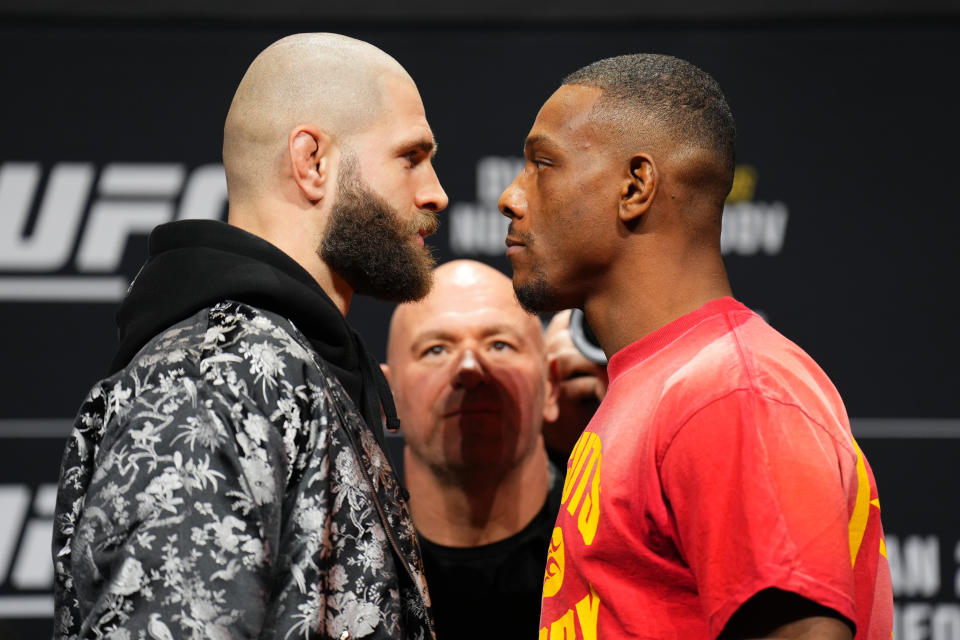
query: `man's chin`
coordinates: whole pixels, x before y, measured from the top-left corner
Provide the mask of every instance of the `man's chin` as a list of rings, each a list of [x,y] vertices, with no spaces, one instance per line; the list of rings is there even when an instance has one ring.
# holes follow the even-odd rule
[[[513,286],[516,298],[522,307],[529,313],[538,313],[548,311],[555,311],[560,309],[556,303],[556,297],[553,290],[544,278],[535,278],[524,281],[519,278],[515,271],[513,279]]]
[[[393,300],[399,303],[418,302],[424,299],[429,293],[432,288],[433,282],[432,274],[429,274],[426,278],[419,283],[417,289],[411,289],[406,292],[408,295],[403,300]]]
[[[429,247],[410,246],[403,257],[397,257],[397,262],[403,262],[403,267],[378,271],[374,273],[366,273],[361,277],[346,280],[354,289],[355,293],[388,302],[403,303],[418,301],[426,297],[432,286],[435,261]]]
[[[415,284],[411,283],[401,288],[393,287],[372,288],[366,291],[360,289],[357,293],[382,301],[400,304],[419,301],[426,297],[431,288],[432,280],[427,280]]]
[[[392,300],[399,303],[420,301],[428,295],[433,285],[433,273],[436,263],[432,253],[428,247],[422,246],[416,246],[411,253],[410,258],[411,265],[416,264],[416,266],[411,266],[411,270],[416,273],[416,277],[411,281],[411,285],[404,290],[404,299]]]

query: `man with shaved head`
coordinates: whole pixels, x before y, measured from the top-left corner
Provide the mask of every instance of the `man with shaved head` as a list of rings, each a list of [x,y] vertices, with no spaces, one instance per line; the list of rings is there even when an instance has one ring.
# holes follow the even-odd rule
[[[81,408],[64,455],[54,528],[56,638],[433,638],[434,634],[421,560],[402,487],[382,449],[384,424],[397,426],[394,405],[383,374],[344,317],[356,292],[398,302],[421,298],[429,291],[433,259],[424,244],[447,200],[431,164],[436,146],[415,83],[397,61],[370,44],[335,34],[298,34],[274,42],[253,61],[240,83],[225,122],[223,152],[229,199],[228,221],[181,221],[159,226],[151,235],[149,256],[117,313],[121,342],[109,376],[95,385]]]
[[[815,361],[732,297],[720,251],[721,216],[734,173],[735,128],[730,109],[716,81],[694,65],[670,56],[638,54],[600,60],[571,74],[542,107],[525,142],[526,165],[502,195],[499,208],[511,220],[506,241],[515,290],[523,306],[535,311],[581,308],[609,359],[607,393],[570,457],[544,579],[539,639],[602,638],[891,638],[892,596],[875,483],[870,468],[852,435],[841,397]]]
[[[544,421],[557,418],[557,385],[548,372],[546,353],[539,320],[519,307],[508,277],[482,263],[460,260],[435,269],[433,290],[421,301],[399,305],[390,324],[387,369],[405,441],[404,464],[412,514],[419,534],[440,638],[532,637],[536,633],[541,586],[547,548],[559,504],[562,479],[548,463],[541,430]]]

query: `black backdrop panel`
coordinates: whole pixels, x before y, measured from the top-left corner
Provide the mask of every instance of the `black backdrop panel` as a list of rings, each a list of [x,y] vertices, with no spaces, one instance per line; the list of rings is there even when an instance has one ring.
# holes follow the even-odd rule
[[[937,589],[901,586],[900,597],[928,598],[900,617],[911,623],[903,638],[952,632],[955,558],[958,438],[911,439],[911,430],[926,419],[947,418],[955,433],[960,413],[956,319],[960,224],[952,193],[958,172],[953,72],[960,60],[960,25],[941,26],[823,25],[600,27],[573,29],[430,27],[336,29],[375,43],[396,57],[418,82],[440,148],[436,168],[452,202],[432,243],[440,260],[477,257],[509,273],[502,243],[505,220],[495,210],[496,195],[512,178],[524,137],[538,109],[564,74],[599,57],[635,51],[665,52],[687,58],[714,74],[725,90],[738,122],[738,183],[725,216],[724,253],[736,295],[813,355],[837,384],[853,418],[900,419],[896,438],[869,437],[861,443],[877,472],[888,530],[905,567],[923,566],[935,535],[942,574]],[[145,256],[145,231],[158,222],[183,216],[221,217],[225,212],[219,167],[222,124],[233,90],[250,61],[268,42],[296,30],[331,28],[317,21],[278,28],[111,24],[76,27],[30,24],[0,26],[0,316],[0,445],[4,453],[0,501],[22,511],[0,529],[0,596],[43,597],[45,588],[14,583],[14,561],[33,546],[29,523],[46,519],[46,485],[54,482],[65,428],[90,385],[103,374],[116,346],[113,316],[119,296]],[[349,316],[381,358],[391,306],[358,297]],[[0,626],[0,638],[16,637]]]

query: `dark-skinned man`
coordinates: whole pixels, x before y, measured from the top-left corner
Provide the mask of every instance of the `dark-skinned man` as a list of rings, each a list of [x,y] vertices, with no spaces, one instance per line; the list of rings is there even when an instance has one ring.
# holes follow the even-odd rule
[[[544,582],[539,640],[563,638],[891,638],[892,598],[875,482],[864,456],[853,439],[842,400],[822,370],[806,354],[732,297],[720,250],[721,211],[733,178],[735,131],[732,115],[717,82],[697,67],[673,57],[643,54],[604,59],[572,73],[542,107],[525,142],[526,165],[500,198],[500,210],[511,220],[506,241],[517,298],[532,312],[581,307],[609,359],[607,395],[570,456]]]

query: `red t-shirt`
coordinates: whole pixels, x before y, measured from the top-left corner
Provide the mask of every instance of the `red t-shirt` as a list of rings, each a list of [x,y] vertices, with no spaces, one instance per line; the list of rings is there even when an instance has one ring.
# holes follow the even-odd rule
[[[709,303],[621,350],[610,359],[608,394],[571,454],[545,575],[539,639],[584,638],[710,638],[718,636],[734,612],[757,592],[770,587],[792,592],[833,609],[855,623],[858,639],[891,639],[892,595],[875,482],[866,460],[853,439],[841,399],[825,374],[804,352],[735,300],[724,298]]]

